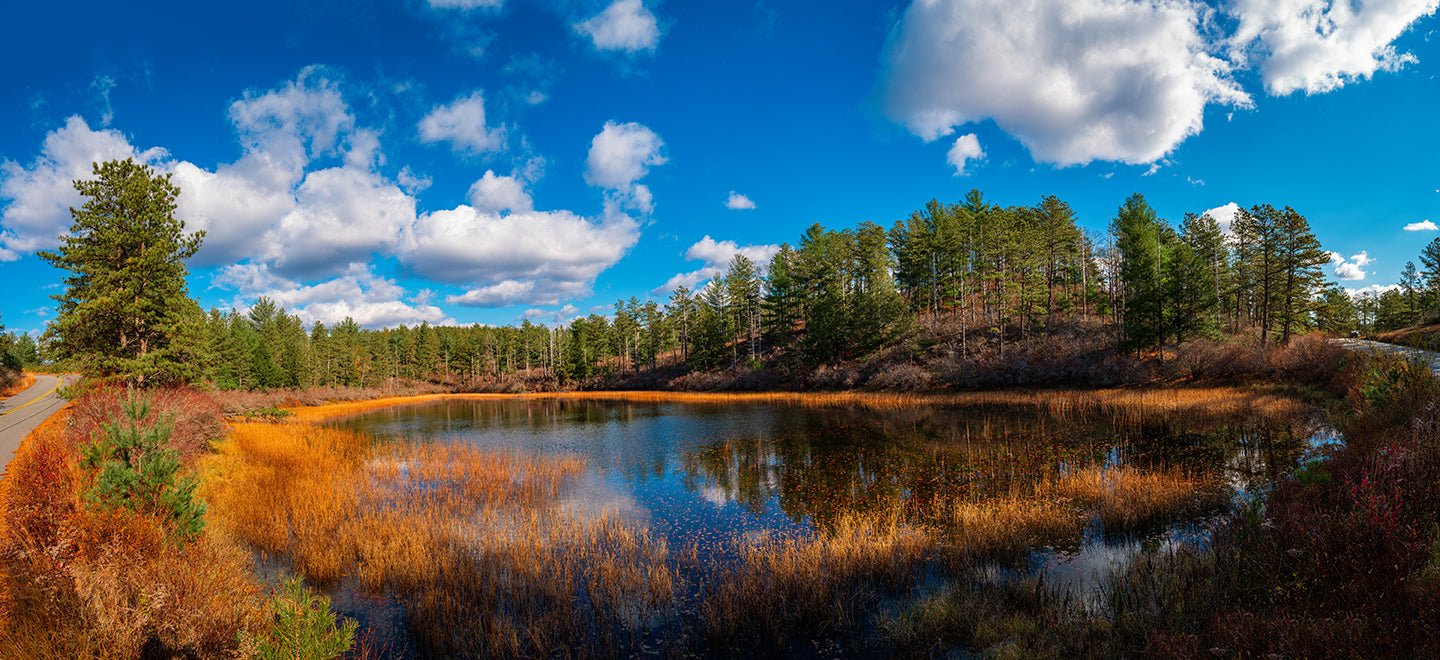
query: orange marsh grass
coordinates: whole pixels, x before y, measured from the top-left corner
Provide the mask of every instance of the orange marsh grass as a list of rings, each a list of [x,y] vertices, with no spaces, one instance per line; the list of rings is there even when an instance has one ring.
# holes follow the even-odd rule
[[[1098,515],[1109,530],[1133,529],[1213,501],[1216,483],[1177,471],[1147,471],[1129,467],[1079,469],[995,498],[937,498],[931,523],[910,523],[899,506],[843,515],[813,535],[758,534],[730,541],[715,558],[701,558],[694,547],[675,553],[662,540],[611,513],[585,514],[570,510],[565,498],[587,467],[579,458],[531,458],[459,444],[395,442],[375,443],[360,434],[308,423],[392,405],[447,400],[518,398],[513,395],[449,395],[400,398],[300,408],[292,422],[235,424],[230,436],[204,464],[203,496],[211,503],[211,524],[263,551],[282,556],[317,583],[354,579],[366,590],[391,594],[405,604],[410,629],[425,650],[436,655],[612,655],[636,649],[648,630],[660,631],[670,650],[791,649],[798,640],[836,638],[861,627],[880,595],[907,590],[928,558],[974,559],[1078,539],[1086,521]],[[584,393],[517,397],[699,402],[762,401],[820,405],[913,405],[929,399],[980,405],[1028,405],[1075,413],[1125,406],[1170,413],[1189,410],[1241,412],[1275,404],[1270,395],[1226,387],[1145,393],[1125,390],[1083,393],[983,393],[937,397],[854,394],[719,395],[675,393]],[[693,620],[697,638],[675,625]]]
[[[1150,415],[1189,414],[1224,416],[1258,413],[1273,415],[1292,415],[1304,411],[1304,404],[1271,388],[1217,387],[966,392],[941,394],[906,394],[863,392],[808,392],[718,393],[659,391],[560,392],[519,394],[474,393],[468,394],[429,394],[332,403],[291,409],[295,421],[314,422],[346,417],[387,407],[453,401],[526,400],[574,400],[683,403],[760,403],[826,407],[844,407],[886,410],[925,406],[1035,408],[1059,417],[1084,414],[1111,414],[1136,421]]]
[[[210,522],[263,551],[286,557],[297,571],[322,584],[355,577],[366,589],[393,593],[405,604],[412,630],[426,650],[439,655],[548,655],[581,648],[600,655],[628,646],[636,633],[673,615],[676,581],[664,542],[610,514],[584,515],[566,512],[559,505],[563,493],[584,470],[583,460],[526,458],[507,452],[487,452],[463,445],[375,444],[355,433],[300,424],[236,424],[231,435],[206,462],[203,495],[211,505]]]

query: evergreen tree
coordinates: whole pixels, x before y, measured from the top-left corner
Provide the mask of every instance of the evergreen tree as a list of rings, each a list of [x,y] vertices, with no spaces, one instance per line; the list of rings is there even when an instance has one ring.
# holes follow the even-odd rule
[[[1288,206],[1278,215],[1279,253],[1277,261],[1282,274],[1278,291],[1278,299],[1275,305],[1281,327],[1281,343],[1287,343],[1294,333],[1306,326],[1311,316],[1317,293],[1324,281],[1322,266],[1330,260],[1311,230],[1305,217]]]
[[[184,381],[200,376],[197,365],[202,364],[201,310],[187,292],[185,260],[198,252],[204,232],[184,233],[185,223],[174,216],[178,188],[171,183],[170,174],[158,175],[149,167],[129,159],[95,164],[95,180],[76,181],[74,186],[86,200],[80,209],[70,209],[74,222],[57,250],[40,252],[39,256],[54,266],[71,272],[65,279],[66,291],[54,297],[59,303],[56,318],[47,331],[58,358],[75,361],[91,374],[115,377],[140,385]]]
[[[736,334],[734,346],[738,346],[740,341],[747,341],[749,356],[753,361],[759,354],[761,284],[754,262],[744,255],[736,253],[732,258],[725,278],[726,292]]]
[[[1421,277],[1413,261],[1407,262],[1400,275],[1399,285],[1404,297],[1404,320],[1403,325],[1414,325],[1420,321],[1421,300],[1423,291]]]
[[[1318,330],[1334,335],[1345,335],[1359,327],[1359,316],[1356,302],[1349,293],[1337,285],[1332,285],[1324,288],[1315,306],[1315,325]]]
[[[1166,335],[1164,320],[1164,294],[1161,277],[1163,257],[1161,239],[1161,225],[1154,211],[1139,193],[1128,198],[1118,211],[1114,221],[1117,248],[1121,256],[1119,278],[1122,284],[1123,307],[1122,332],[1126,345],[1135,348],[1154,345],[1158,350]]]
[[[799,281],[796,276],[796,252],[787,244],[782,244],[770,263],[762,309],[765,340],[771,347],[784,348],[790,346],[796,331],[796,327],[802,316],[803,299]]]
[[[1422,272],[1423,280],[1422,280],[1425,304],[1423,306],[1427,311],[1435,312],[1440,305],[1440,238],[1436,238],[1426,245],[1420,253],[1419,258],[1424,268]]]
[[[678,287],[673,291],[670,301],[670,312],[675,321],[681,352],[681,362],[688,362],[691,342],[691,325],[694,312],[694,299],[689,288],[682,285]]]
[[[176,452],[167,446],[171,430],[169,420],[150,421],[152,409],[147,400],[133,396],[122,405],[122,419],[104,424],[100,438],[82,448],[82,466],[95,472],[94,482],[85,495],[90,504],[102,507],[119,507],[158,516],[179,539],[187,540],[199,535],[204,525],[205,505],[194,496],[198,482],[192,478],[179,476],[180,463]]]

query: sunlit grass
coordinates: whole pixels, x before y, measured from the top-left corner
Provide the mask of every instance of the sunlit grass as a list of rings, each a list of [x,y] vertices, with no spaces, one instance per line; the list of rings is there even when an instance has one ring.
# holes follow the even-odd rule
[[[1092,466],[1067,473],[1054,482],[1053,490],[1058,496],[1073,499],[1095,510],[1107,531],[1129,531],[1161,521],[1175,519],[1184,514],[1215,507],[1228,499],[1229,494],[1211,478],[1178,470],[1143,471],[1131,466],[1102,467]]]
[[[0,399],[7,398],[18,394],[29,388],[35,383],[36,379],[35,374],[28,372],[22,372],[18,377],[7,385],[0,386]]]
[[[898,590],[909,585],[920,565],[936,548],[936,537],[925,530],[902,522],[894,511],[844,515],[833,527],[809,538],[767,533],[745,538],[734,544],[735,558],[723,562],[714,572],[710,588],[703,593],[700,609],[702,623],[709,643],[734,650],[753,649],[758,645],[778,649],[797,639],[816,639],[839,635],[854,629],[882,590]]]
[[[1020,408],[1040,410],[1058,418],[1088,414],[1105,414],[1136,421],[1152,416],[1186,414],[1225,417],[1250,414],[1293,415],[1305,410],[1303,403],[1270,388],[1218,387],[965,392],[944,394],[907,394],[864,392],[809,392],[719,393],[662,391],[566,392],[517,394],[429,394],[332,403],[292,409],[295,421],[311,422],[335,419],[399,405],[412,405],[446,401],[569,400],[707,404],[763,403],[806,406],[890,410],[927,406]]]
[[[438,654],[547,655],[573,648],[620,648],[630,644],[630,636],[672,614],[676,583],[664,543],[609,513],[577,513],[559,507],[561,496],[586,467],[582,460],[529,458],[509,452],[486,452],[462,445],[396,443],[376,445],[358,434],[300,424],[238,424],[207,465],[204,494],[211,503],[212,521],[260,550],[282,556],[315,583],[332,583],[349,575],[376,593],[395,593],[406,605],[411,629],[429,650]]]
[[[927,495],[924,502],[873,503],[817,521],[815,532],[739,535],[712,547],[671,548],[639,522],[577,505],[577,487],[589,468],[577,457],[537,457],[455,443],[372,440],[364,435],[312,423],[381,407],[444,400],[514,400],[515,395],[446,395],[346,403],[298,409],[289,422],[237,424],[203,468],[213,524],[258,549],[283,559],[317,584],[351,581],[365,592],[396,597],[405,607],[409,631],[427,652],[444,655],[609,655],[644,647],[686,652],[718,652],[762,648],[785,653],[810,640],[839,640],[867,628],[881,598],[909,598],[923,572],[942,569],[960,575],[992,558],[1021,556],[1032,547],[1076,545],[1087,526],[1097,519],[1107,532],[1139,531],[1216,504],[1226,493],[1216,481],[1180,470],[1050,464],[1054,472],[1028,476],[996,493],[958,492]],[[1204,409],[1214,414],[1238,414],[1269,406],[1289,410],[1263,392],[1224,388],[1144,392],[1122,390],[1082,393],[983,393],[934,397],[857,394],[718,395],[674,393],[581,393],[519,397],[640,401],[771,402],[807,405],[915,406],[924,402],[1040,408],[1051,414],[1120,414],[1128,406],[1171,414]],[[981,640],[1001,634],[1006,619],[987,617],[976,633]]]

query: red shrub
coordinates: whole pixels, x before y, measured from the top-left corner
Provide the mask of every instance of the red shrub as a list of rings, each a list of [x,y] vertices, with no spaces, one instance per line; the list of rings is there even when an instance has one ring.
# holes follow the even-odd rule
[[[187,464],[210,449],[210,443],[223,437],[225,431],[223,415],[219,406],[213,399],[203,393],[188,387],[170,387],[144,391],[153,406],[152,419],[159,417],[168,418],[172,425],[170,445],[180,453],[181,460]],[[92,440],[101,430],[105,423],[120,416],[122,405],[129,393],[126,389],[115,386],[105,386],[91,389],[74,401],[66,436],[72,447],[84,445]]]

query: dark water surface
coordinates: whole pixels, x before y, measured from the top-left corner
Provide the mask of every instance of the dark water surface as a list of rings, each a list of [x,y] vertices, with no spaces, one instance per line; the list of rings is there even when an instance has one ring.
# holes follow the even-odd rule
[[[879,411],[757,404],[636,403],[561,399],[456,401],[383,409],[334,423],[378,438],[473,444],[481,448],[586,458],[588,474],[568,496],[564,505],[579,510],[612,511],[645,526],[676,549],[697,542],[702,551],[737,535],[772,530],[806,534],[825,527],[846,513],[901,504],[924,522],[924,504],[942,496],[969,495],[978,499],[1012,492],[1069,470],[1098,465],[1174,468],[1212,475],[1228,483],[1237,502],[1260,495],[1335,434],[1315,419],[1205,419],[1153,416],[1143,422],[1100,415],[1060,419],[1030,410],[925,407]],[[1144,551],[1176,544],[1204,544],[1216,512],[1134,535],[1114,535],[1092,522],[1076,547],[1034,549],[1026,566],[1003,571],[1043,572],[1056,584],[1073,587],[1082,595],[1093,590],[1098,578]],[[340,590],[335,606],[377,628],[402,625],[396,613],[374,605],[362,593]]]

